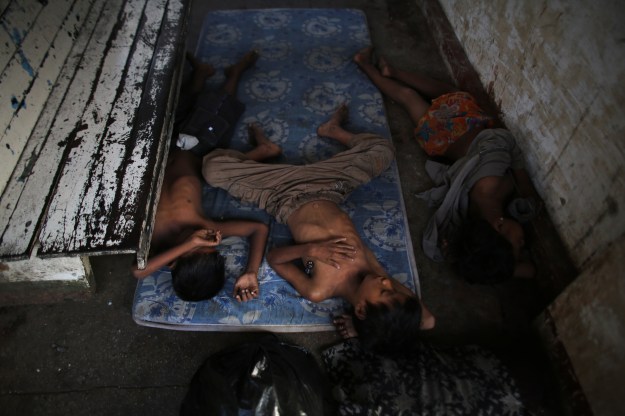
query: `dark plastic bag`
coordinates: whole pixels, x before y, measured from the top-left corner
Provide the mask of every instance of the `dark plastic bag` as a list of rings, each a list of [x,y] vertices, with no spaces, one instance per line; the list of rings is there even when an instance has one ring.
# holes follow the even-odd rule
[[[267,335],[256,341],[227,348],[210,356],[197,371],[192,380],[187,394],[181,405],[180,416],[211,415],[317,415],[321,416],[334,414],[335,404],[332,398],[328,380],[311,354],[304,348],[280,342],[274,335]]]

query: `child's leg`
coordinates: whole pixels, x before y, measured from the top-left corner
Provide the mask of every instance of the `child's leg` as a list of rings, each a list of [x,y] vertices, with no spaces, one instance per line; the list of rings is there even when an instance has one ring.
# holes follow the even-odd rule
[[[182,94],[189,97],[193,97],[200,93],[206,80],[213,75],[214,75],[215,71],[211,64],[203,63],[196,59],[191,53],[187,53],[186,57],[189,61],[192,67],[192,73],[189,82],[182,87]]]
[[[248,124],[248,133],[251,140],[255,141],[255,148],[245,154],[248,159],[259,162],[269,158],[277,156],[281,154],[282,150],[279,146],[268,139],[259,125],[255,124]]]
[[[430,103],[426,100],[414,90],[388,77],[383,76],[375,65],[371,61],[372,48],[368,47],[355,55],[354,60],[370,79],[382,93],[400,104],[406,110],[414,124],[416,125],[424,114],[425,114],[430,106]]]
[[[332,115],[329,120],[319,126],[317,130],[317,134],[322,137],[327,137],[336,140],[347,147],[350,141],[354,136],[354,134],[344,129],[341,125],[347,120],[348,114],[348,107],[343,103]]]
[[[433,99],[447,93],[450,93],[458,90],[455,86],[442,82],[419,73],[410,72],[397,69],[388,64],[386,60],[380,58],[379,60],[380,72],[382,76],[392,78],[400,81],[415,89],[421,94],[426,97]]]
[[[225,69],[226,80],[225,81],[221,88],[228,94],[232,96],[236,96],[237,91],[240,78],[244,71],[246,70],[254,64],[258,58],[258,53],[254,50],[248,52],[235,64]]]
[[[215,73],[214,68],[210,64],[202,62],[195,58],[191,53],[187,52],[186,57],[190,64],[192,69],[190,76],[186,77],[181,87],[180,96],[175,115],[175,125],[174,129],[176,133],[171,136],[171,143],[170,150],[177,148],[176,144],[179,137],[178,133],[181,126],[192,111],[195,105],[198,96],[201,92],[204,86],[205,81]]]

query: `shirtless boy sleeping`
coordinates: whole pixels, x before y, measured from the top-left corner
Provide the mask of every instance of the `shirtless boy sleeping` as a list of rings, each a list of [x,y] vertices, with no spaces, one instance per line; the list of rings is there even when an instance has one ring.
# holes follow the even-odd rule
[[[421,329],[434,327],[434,318],[412,291],[388,275],[371,251],[362,240],[350,218],[338,205],[356,187],[369,181],[387,169],[395,156],[391,141],[373,134],[353,134],[340,127],[347,117],[348,109],[342,105],[329,120],[318,128],[318,134],[335,140],[346,146],[346,150],[326,160],[307,165],[295,165],[259,163],[241,152],[225,149],[217,149],[205,156],[202,169],[203,176],[210,185],[221,188],[243,201],[255,203],[275,217],[278,222],[287,224],[295,241],[295,245],[273,248],[266,257],[272,268],[287,281],[306,299],[316,303],[332,297],[342,297],[352,305],[354,317],[363,323],[360,335],[363,342],[380,351],[393,351],[415,340]],[[265,156],[279,154],[281,149],[265,137],[260,127],[252,126],[256,141]]]
[[[218,92],[202,92],[205,79],[214,74],[212,66],[200,62],[191,56],[187,56],[193,67],[193,74],[181,101],[181,108],[191,109],[192,113],[183,118],[176,128],[174,138],[177,142],[169,154],[156,215],[151,244],[151,255],[144,269],[132,268],[135,278],[144,278],[165,266],[171,267],[173,288],[181,300],[198,301],[213,298],[222,288],[225,282],[224,260],[217,250],[222,238],[229,236],[248,237],[250,249],[246,270],[236,279],[233,296],[240,301],[247,301],[257,297],[259,293],[257,274],[265,249],[268,232],[268,226],[256,221],[235,220],[218,222],[204,216],[202,205],[201,153],[215,145],[226,143],[233,128],[221,129],[219,136],[213,136],[214,129],[209,125],[194,125],[193,131],[198,137],[177,133],[185,132],[190,120],[194,123],[194,112],[199,105],[204,114],[210,108],[210,117],[201,120],[232,127],[245,107],[236,98],[236,90],[241,74],[254,64],[259,55],[252,50],[234,65],[226,69],[226,81]],[[247,154],[251,160],[263,160],[263,154],[256,149]],[[211,139],[215,139],[214,143],[206,143]]]

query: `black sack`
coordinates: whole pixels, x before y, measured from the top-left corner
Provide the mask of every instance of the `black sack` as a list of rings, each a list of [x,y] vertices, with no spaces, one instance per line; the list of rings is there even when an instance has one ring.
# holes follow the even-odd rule
[[[189,109],[186,115],[177,128],[178,132],[195,137],[199,141],[193,148],[187,149],[201,158],[216,148],[228,148],[237,122],[245,110],[245,105],[232,96],[222,93],[218,93],[211,91],[203,91],[197,98],[193,107]]]
[[[328,380],[311,354],[304,348],[280,342],[274,335],[261,337],[258,341],[233,346],[211,355],[195,373],[181,407],[180,416],[217,415],[295,415],[322,416],[334,414],[335,404],[332,398]]]

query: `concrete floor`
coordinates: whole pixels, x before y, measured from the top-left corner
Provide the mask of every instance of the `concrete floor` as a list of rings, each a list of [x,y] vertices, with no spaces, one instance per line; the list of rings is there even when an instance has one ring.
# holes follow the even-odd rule
[[[253,339],[256,333],[201,333],[172,331],[136,326],[130,314],[135,282],[129,272],[132,261],[131,256],[99,257],[93,260],[97,291],[89,301],[71,301],[50,305],[0,307],[0,413],[4,415],[176,415],[191,377],[206,356],[229,345]],[[423,202],[414,197],[415,193],[429,187],[430,183],[424,170],[425,155],[412,138],[412,123],[396,104],[387,101],[387,111],[392,134],[397,150],[398,163],[421,282],[422,297],[437,317],[437,327],[427,334],[427,340],[441,344],[477,343],[493,349],[505,359],[517,377],[528,405],[538,414],[558,414],[547,363],[530,327],[530,322],[544,306],[535,282],[511,282],[499,287],[470,286],[456,277],[447,265],[431,263],[420,251],[421,232],[432,212]],[[359,8],[364,10],[369,22],[373,45],[398,67],[424,71],[436,77],[449,80],[449,75],[428,30],[427,24],[412,0],[253,1],[233,0],[226,2],[212,0],[196,0],[192,10],[188,49],[192,51],[204,13],[219,8],[322,7]],[[334,332],[279,335],[281,339],[304,346],[316,354],[324,347],[339,340]]]

